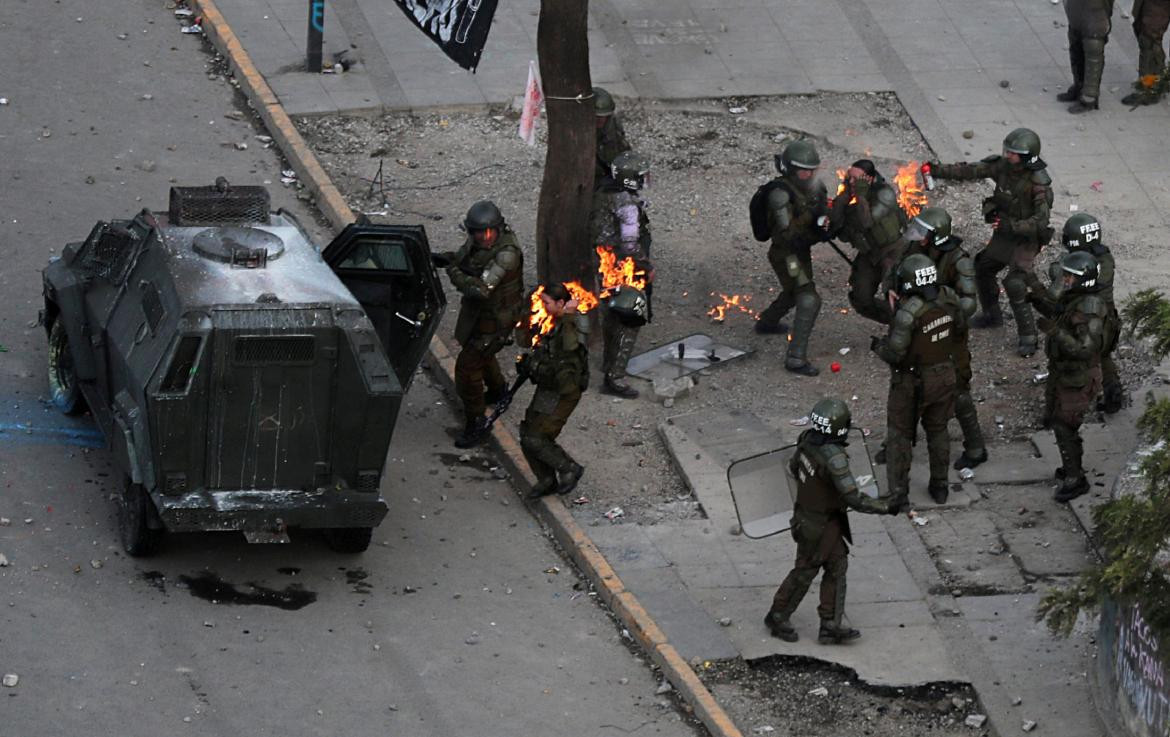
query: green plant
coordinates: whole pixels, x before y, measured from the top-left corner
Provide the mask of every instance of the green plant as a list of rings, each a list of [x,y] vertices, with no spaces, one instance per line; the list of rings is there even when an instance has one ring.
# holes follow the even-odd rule
[[[1170,546],[1170,399],[1154,399],[1150,397],[1137,424],[1138,429],[1151,448],[1140,464],[1140,473],[1146,484],[1145,493],[1126,496],[1106,502],[1093,510],[1093,521],[1105,560],[1083,571],[1075,585],[1047,592],[1038,608],[1038,619],[1044,619],[1053,631],[1068,635],[1082,610],[1096,608],[1105,598],[1138,604],[1152,629],[1162,641],[1170,641],[1170,566],[1166,552]],[[1142,290],[1126,300],[1121,314],[1130,332],[1140,338],[1149,340],[1158,361],[1170,354],[1170,302],[1156,290]]]

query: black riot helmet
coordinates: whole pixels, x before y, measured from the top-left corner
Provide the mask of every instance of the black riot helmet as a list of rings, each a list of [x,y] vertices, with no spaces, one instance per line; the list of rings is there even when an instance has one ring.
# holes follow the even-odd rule
[[[610,166],[612,178],[625,189],[636,192],[646,186],[649,172],[649,161],[644,157],[633,151],[624,151],[616,156]]]
[[[958,244],[957,240],[952,237],[952,221],[950,215],[945,209],[938,207],[925,207],[911,221],[904,235],[905,241],[913,243],[926,241],[926,245],[942,252],[953,250]]]
[[[1101,224],[1097,218],[1087,213],[1077,213],[1068,218],[1062,229],[1062,242],[1066,249],[1073,251],[1091,248],[1094,245],[1101,245]]]
[[[1087,251],[1071,251],[1062,257],[1060,263],[1061,270],[1064,275],[1065,291],[1072,292],[1093,292],[1097,290],[1098,264],[1097,258]]]
[[[835,398],[827,398],[816,402],[809,415],[812,428],[830,440],[842,440],[847,437],[851,424],[851,413],[845,402]]]
[[[498,207],[491,200],[482,200],[473,204],[468,211],[464,221],[464,226],[469,232],[502,227],[504,223],[504,219]]]
[[[903,295],[919,294],[930,297],[937,291],[938,274],[936,265],[928,256],[921,254],[911,254],[903,259],[897,267],[897,284],[899,293]]]

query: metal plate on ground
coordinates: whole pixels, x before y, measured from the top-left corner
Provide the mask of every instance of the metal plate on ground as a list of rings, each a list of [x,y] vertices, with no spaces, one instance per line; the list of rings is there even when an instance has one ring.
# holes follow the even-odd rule
[[[735,461],[728,467],[727,480],[743,536],[753,539],[765,538],[789,530],[797,489],[796,481],[789,469],[789,463],[795,453],[796,443]],[[880,493],[869,452],[860,429],[855,428],[850,431],[850,442],[846,447],[851,470],[862,493],[876,499]]]
[[[632,357],[627,366],[627,374],[650,381],[671,380],[700,371],[746,355],[747,351],[716,342],[713,338],[704,334],[694,334],[662,345]]]

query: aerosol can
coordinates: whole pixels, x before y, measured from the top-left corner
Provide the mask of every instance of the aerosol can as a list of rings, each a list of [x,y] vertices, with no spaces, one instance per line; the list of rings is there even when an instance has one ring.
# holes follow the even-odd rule
[[[932,168],[930,163],[923,163],[920,168],[920,172],[926,191],[934,191],[936,187],[935,180],[932,173]]]

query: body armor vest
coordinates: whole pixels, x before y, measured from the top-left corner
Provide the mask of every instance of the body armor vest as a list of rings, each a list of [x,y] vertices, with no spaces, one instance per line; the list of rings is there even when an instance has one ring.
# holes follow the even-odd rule
[[[954,352],[956,331],[959,327],[955,322],[955,316],[937,301],[924,302],[924,309],[915,316],[913,334],[906,358],[907,368],[925,367],[952,360]]]

